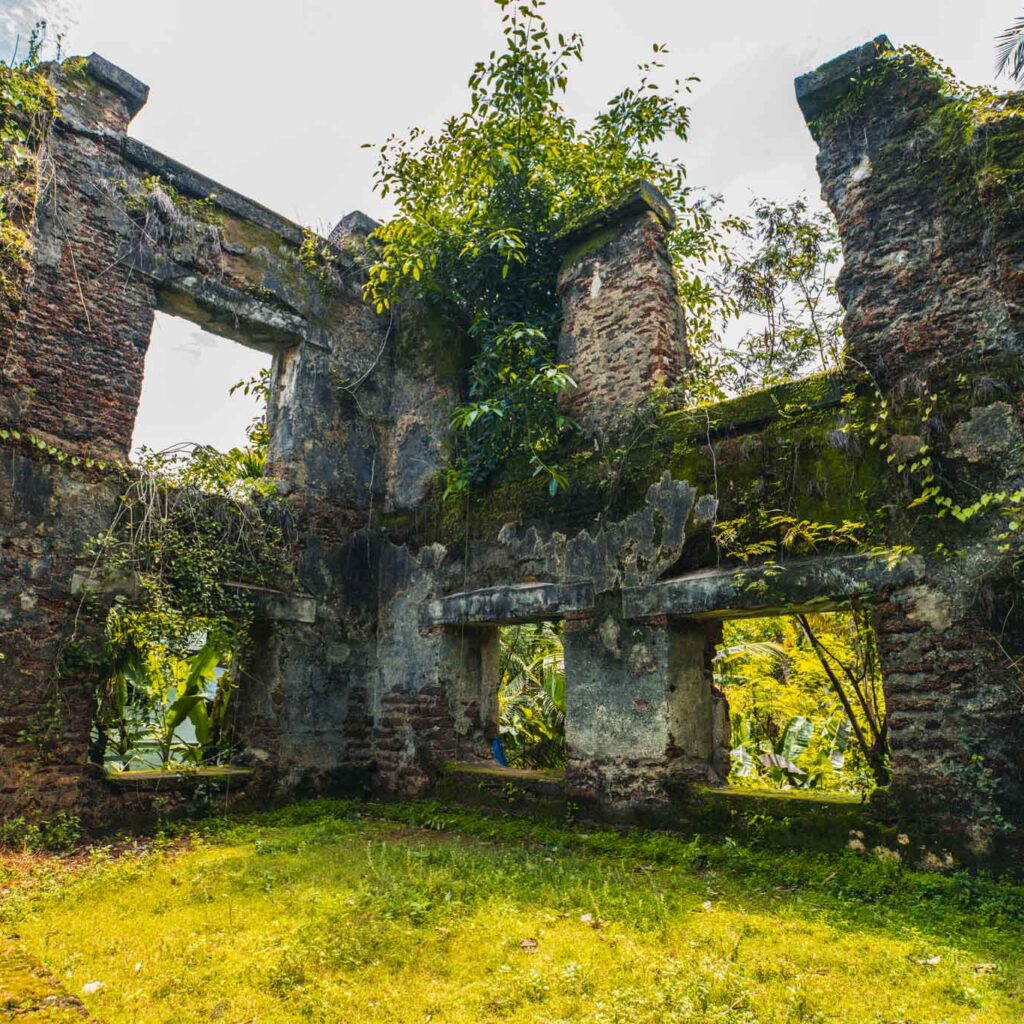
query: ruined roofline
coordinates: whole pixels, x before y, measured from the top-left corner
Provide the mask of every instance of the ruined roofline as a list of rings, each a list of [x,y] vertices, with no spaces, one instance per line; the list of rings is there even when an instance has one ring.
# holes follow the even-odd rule
[[[654,213],[662,223],[666,231],[671,231],[676,226],[676,216],[669,201],[658,188],[646,179],[637,179],[623,188],[616,197],[606,206],[564,229],[558,234],[558,239],[566,248],[570,248],[595,232],[647,211]]]
[[[276,234],[291,245],[300,246],[308,230],[288,218],[124,133],[82,125],[72,118],[61,118],[55,124],[61,130],[95,138],[118,150],[124,159],[135,166],[160,178],[182,195],[199,200],[208,200],[216,207]],[[97,84],[125,100],[132,118],[143,108],[149,96],[149,86],[100,55],[93,53],[84,59],[84,71]],[[327,238],[322,240],[336,248]]]
[[[98,83],[119,94],[126,100],[132,117],[136,116],[146,103],[150,92],[150,87],[123,69],[94,52],[85,59],[84,71]]]
[[[857,85],[864,71],[882,54],[894,50],[893,44],[886,35],[880,34],[873,39],[826,62],[815,69],[797,77],[794,84],[797,102],[804,116],[806,122],[810,125],[831,109]]]

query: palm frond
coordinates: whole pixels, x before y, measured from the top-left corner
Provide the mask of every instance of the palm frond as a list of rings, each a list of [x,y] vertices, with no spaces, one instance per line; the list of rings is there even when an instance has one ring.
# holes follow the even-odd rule
[[[1024,79],[1024,14],[1016,19],[1010,27],[996,37],[996,49],[995,72],[997,77],[1006,74],[1020,85]]]

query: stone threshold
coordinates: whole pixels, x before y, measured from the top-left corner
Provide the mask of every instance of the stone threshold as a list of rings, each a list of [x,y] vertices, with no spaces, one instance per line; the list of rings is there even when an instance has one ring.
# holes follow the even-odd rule
[[[181,770],[155,769],[104,773],[104,780],[115,789],[126,791],[189,791],[201,783],[213,784],[220,788],[226,788],[234,782],[245,784],[256,774],[252,769],[229,766],[211,766],[194,769]]]

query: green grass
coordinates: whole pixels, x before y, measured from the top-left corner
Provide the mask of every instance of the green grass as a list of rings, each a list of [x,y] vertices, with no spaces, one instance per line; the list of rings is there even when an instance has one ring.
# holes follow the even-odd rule
[[[19,948],[42,964],[106,1024],[204,1021],[245,1022],[585,1022],[589,1024],[819,1022],[870,1022],[874,1024],[1018,1024],[1024,1017],[1024,889],[987,878],[919,873],[869,855],[784,854],[740,845],[660,834],[542,826],[519,819],[422,804],[385,805],[316,801],[245,819],[216,819],[135,851],[96,849],[76,862],[39,858],[0,870],[0,934],[19,937]],[[103,987],[83,996],[83,986],[96,980]]]

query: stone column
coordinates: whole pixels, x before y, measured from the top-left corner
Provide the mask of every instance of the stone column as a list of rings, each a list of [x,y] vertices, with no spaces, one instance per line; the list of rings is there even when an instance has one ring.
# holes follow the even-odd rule
[[[722,632],[722,622],[685,619],[668,619],[670,658],[666,697],[671,747],[680,767],[689,775],[713,783],[726,780],[730,767],[728,706],[724,696],[714,687],[712,663]]]
[[[720,783],[715,725],[716,709],[711,688],[710,665],[716,632],[701,623],[673,621],[661,616],[642,622],[624,622],[611,597],[604,598],[593,615],[567,616],[564,635],[567,707],[566,734],[569,758],[567,777],[571,790],[580,800],[623,815],[662,810],[691,783]]]
[[[440,650],[438,674],[441,686],[448,696],[448,704],[454,728],[457,760],[492,762],[491,742],[498,734],[498,694],[501,672],[499,626],[456,626],[445,629]]]
[[[991,625],[964,604],[961,586],[947,587],[941,568],[935,568],[926,583],[893,592],[877,607],[875,628],[883,674],[892,768],[892,793],[897,802],[930,823],[945,829],[955,828],[973,853],[986,853],[993,839],[1012,825],[1024,802],[1021,780],[1024,757],[1020,682],[1004,646],[997,641]]]
[[[637,182],[617,204],[586,221],[565,237],[566,252],[557,282],[563,310],[562,331],[558,347],[558,362],[566,364],[578,387],[567,405],[588,431],[606,434],[631,410],[637,407],[654,386],[672,386],[682,382],[688,362],[684,319],[666,240],[676,218],[664,197],[647,182]]]

